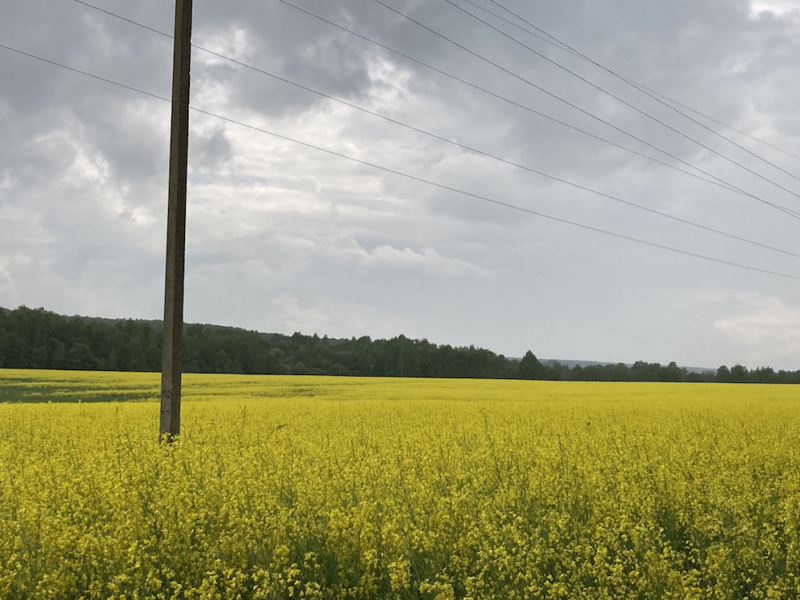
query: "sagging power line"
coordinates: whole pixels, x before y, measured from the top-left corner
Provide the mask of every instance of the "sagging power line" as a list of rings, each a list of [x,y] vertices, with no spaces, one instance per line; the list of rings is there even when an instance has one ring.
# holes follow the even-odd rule
[[[695,258],[751,271],[800,281],[800,276],[793,275],[718,258],[604,229],[530,209],[417,176],[306,142],[254,125],[195,107],[190,108],[195,112],[211,117],[324,153],[421,183],[469,197],[477,200],[593,232]],[[171,103],[170,99],[138,88],[49,59],[5,45],[0,44],[0,48],[61,68],[156,99]]]
[[[195,48],[238,65],[355,109],[411,130],[471,152],[546,178],[618,203],[712,233],[720,235],[742,242],[787,255],[800,258],[800,254],[756,241],[667,213],[603,192],[498,156],[397,120],[335,97],[269,72],[239,60],[195,44],[190,44]],[[98,7],[82,0],[74,0],[75,2],[172,40],[172,35],[118,14]]]
[[[520,16],[506,8],[496,0],[489,0],[496,5],[514,16],[523,22],[562,44],[567,49],[576,55],[650,97],[666,107],[708,131],[794,179],[800,181],[796,175],[732,140],[662,100],[638,84],[599,63]],[[568,68],[531,48],[457,5],[453,0],[445,0],[450,4],[482,22],[488,26],[527,48],[532,52],[599,90],[667,128],[713,152],[719,156],[739,166],[794,195],[800,197],[799,195],[733,160],[678,130],[603,88],[584,78]]]
[[[463,50],[542,92],[593,118],[622,133],[666,154],[662,149],[594,114],[536,84],[496,62],[489,59],[394,8],[380,0],[372,0],[375,2],[455,45]],[[661,121],[600,87],[549,58],[545,57],[549,61],[601,91],[636,110],[715,154],[783,190],[790,194],[800,198],[800,194],[796,193],[709,147]],[[537,54],[544,56],[511,36],[490,25],[494,29]],[[714,175],[693,165],[689,165],[697,170],[717,179]],[[799,219],[800,217],[783,208],[778,208],[783,212]],[[471,15],[468,11],[454,4],[449,0],[445,0],[450,4]],[[763,201],[766,205],[777,207],[774,203]],[[687,164],[684,160],[670,154],[668,155]],[[476,17],[480,22],[486,22]]]
[[[796,159],[800,160],[800,156],[718,119],[695,108],[689,106],[671,97],[654,90],[619,73],[600,64],[594,64],[631,84],[664,100],[682,108],[750,139]],[[489,0],[494,4],[542,33],[541,35],[522,25],[492,11],[472,0],[461,0],[464,2],[530,35],[576,57],[594,63],[595,61],[569,46],[544,30],[503,6],[496,0]]]
[[[712,178],[720,187],[732,190],[742,195],[757,201],[793,218],[800,220],[800,214],[788,207],[768,200],[742,189],[675,155],[593,114],[546,90],[472,51],[441,34],[437,34],[445,39],[517,78],[537,89],[540,89],[549,95],[575,109],[672,159]],[[277,0],[282,3],[321,21],[387,50],[475,88],[488,93],[493,96],[506,100],[505,98],[460,78],[453,76],[439,69],[343,26],[338,24],[285,0]],[[508,101],[519,107],[564,125],[566,124],[513,101]],[[392,9],[378,0],[374,0]],[[711,181],[702,177],[698,177],[706,181]],[[566,125],[575,130],[574,126]],[[421,24],[424,28],[429,29]]]

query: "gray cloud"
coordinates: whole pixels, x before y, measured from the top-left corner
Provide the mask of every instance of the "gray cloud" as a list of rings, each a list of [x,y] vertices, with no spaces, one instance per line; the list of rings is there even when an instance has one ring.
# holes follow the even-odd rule
[[[191,122],[186,319],[292,333],[296,330],[337,336],[406,334],[444,343],[481,345],[514,356],[530,348],[539,356],[631,361],[640,359],[708,366],[735,362],[797,369],[800,351],[792,332],[798,316],[797,282],[678,255],[509,210],[194,113]],[[0,306],[39,305],[65,313],[158,318],[161,312],[169,118],[168,104],[0,49]],[[194,41],[217,52],[460,143],[677,216],[797,252],[796,222],[750,198],[722,190],[552,123],[322,23],[276,1],[256,2],[195,2]],[[612,69],[800,156],[799,10],[787,0],[754,5],[741,1],[523,3],[508,1],[508,6]],[[192,101],[195,106],[376,164],[557,217],[727,260],[798,275],[796,259],[676,224],[424,136],[196,50],[193,55]],[[0,24],[2,43],[160,95],[170,95],[171,43],[165,38],[72,2],[10,1]],[[798,209],[798,199],[638,114],[444,3],[392,0],[391,5],[567,100],[762,198]],[[520,103],[656,157],[655,152],[475,58],[369,0],[296,0],[301,6]],[[606,74],[463,3],[464,7],[497,24],[522,41],[695,138],[796,192],[797,182]],[[171,4],[151,0],[130,5],[98,0],[98,5],[164,31],[172,30]],[[796,174],[799,161],[728,130],[719,131]]]

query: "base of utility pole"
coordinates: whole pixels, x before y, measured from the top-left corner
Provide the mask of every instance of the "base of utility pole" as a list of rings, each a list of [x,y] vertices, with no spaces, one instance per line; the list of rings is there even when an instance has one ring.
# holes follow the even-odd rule
[[[192,0],[176,0],[174,48],[168,206],[164,314],[163,327],[162,372],[160,423],[160,441],[173,441],[180,433],[182,353],[185,257],[186,200],[188,165],[189,114],[192,12]]]

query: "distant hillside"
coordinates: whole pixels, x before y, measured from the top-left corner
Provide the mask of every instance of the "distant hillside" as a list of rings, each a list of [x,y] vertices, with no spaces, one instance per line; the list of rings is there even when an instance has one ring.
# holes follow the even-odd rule
[[[392,377],[498,378],[591,381],[695,381],[800,383],[800,372],[774,371],[767,367],[750,371],[739,365],[714,370],[681,368],[673,362],[666,366],[640,361],[629,365],[593,363],[586,361],[540,361],[530,350],[520,359],[511,359],[482,348],[441,345],[402,336],[374,340],[369,337],[338,339],[295,333],[290,336],[215,325],[187,324],[184,330],[183,365],[184,372],[266,374],[314,374]],[[161,366],[162,322],[153,320],[112,319],[59,315],[45,310],[20,307],[14,310],[0,309],[0,368],[29,368],[139,371],[159,371]]]
[[[558,363],[568,367],[573,368],[576,366],[586,367],[591,366],[607,366],[619,364],[620,363],[616,363],[597,361],[578,360],[564,359],[546,359],[542,358],[541,362],[551,367]],[[700,374],[715,373],[716,369],[710,368],[686,366],[679,365],[679,368],[684,369],[688,372]],[[635,365],[632,363],[623,363],[627,368],[631,368]]]

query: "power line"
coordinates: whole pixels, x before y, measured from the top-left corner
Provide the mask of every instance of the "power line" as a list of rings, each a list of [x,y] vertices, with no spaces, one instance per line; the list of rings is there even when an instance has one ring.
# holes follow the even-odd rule
[[[0,44],[0,48],[55,66],[101,81],[160,100],[172,103],[170,99],[135,87],[131,86],[79,69],[24,51],[2,44]]]
[[[765,145],[794,158],[800,160],[800,156],[775,145],[719,120],[665,95],[658,92],[639,83],[633,82],[637,86],[645,90],[696,114],[710,120],[715,123],[738,133],[764,145]]]
[[[800,219],[800,215],[793,210],[783,205],[768,201],[742,189],[726,182],[718,177],[703,170],[676,156],[657,147],[642,139],[596,117],[590,113],[586,113],[593,118],[597,119],[611,127],[671,158],[713,178],[708,179],[606,139],[559,120],[445,71],[341,25],[285,0],[277,1],[320,21],[332,26],[436,72],[522,109],[622,149],[681,172],[768,205],[789,216]],[[580,107],[575,109],[585,112]]]
[[[800,276],[755,267],[681,249],[611,231],[529,209],[416,176],[388,167],[367,161],[303,141],[234,119],[195,107],[190,107],[194,112],[208,116],[305,147],[408,179],[460,194],[485,202],[568,225],[660,249],[717,263],[771,275],[800,281]],[[166,102],[172,102],[168,98],[94,74],[70,66],[1,44],[0,48],[101,81]]]
[[[466,150],[575,188],[584,191],[594,194],[613,201],[716,234],[791,256],[800,258],[800,254],[752,240],[686,219],[662,212],[655,209],[605,193],[503,158],[399,121],[346,101],[289,80],[238,60],[192,43],[193,47],[218,57],[310,92],[335,101],[368,114]],[[172,39],[172,35],[115,13],[95,6],[83,0],[75,0],[75,2],[165,37]]]
[[[373,0],[377,3],[447,41],[481,60],[490,64],[548,95],[626,135],[635,139],[697,170],[718,180],[723,181],[716,176],[677,157],[615,125],[604,119],[547,90],[516,73],[474,51],[392,7],[381,0]],[[790,212],[784,207],[757,198],[758,200],[795,218],[800,218]],[[792,194],[800,197],[799,195],[777,184],[773,184]],[[772,183],[769,179],[763,178]],[[746,167],[742,167],[749,171]]]
[[[580,57],[645,94],[666,107],[703,128],[796,180],[800,181],[796,175],[741,145],[683,112],[652,94],[642,86],[608,68],[576,50],[564,42],[556,38],[504,6],[496,0],[489,0],[496,5],[537,30],[546,34]],[[524,46],[541,57],[585,82],[673,131],[711,151],[723,158],[749,171],[783,189],[799,197],[799,195],[729,158],[685,134],[601,87],[582,77],[568,68],[531,48],[457,5],[451,0],[446,0],[447,2],[509,38]]]
[[[768,182],[792,195],[800,198],[800,195],[708,146],[675,128],[600,86],[594,83],[529,46],[458,5],[451,0],[444,0],[456,8],[547,61],[582,81],[676,133],[733,164]],[[629,133],[617,127],[589,112],[584,110],[541,87],[532,83],[495,62],[488,59],[405,14],[390,6],[381,0],[373,0],[388,9],[463,49],[471,54],[532,85],[537,89],[572,106],[593,117],[629,135]]]
[[[531,23],[494,0],[490,0],[495,4],[521,20],[527,22],[531,26],[542,32],[545,35],[540,35],[533,31],[490,10],[471,0],[461,0],[481,11],[490,15],[532,36],[579,58],[593,62],[592,60],[584,56],[578,51],[572,48],[542,29]],[[634,81],[622,75],[612,71],[613,74],[646,91],[724,127],[787,155],[800,160],[800,156],[746,132],[676,100],[642,84]]]
[[[498,19],[522,31],[547,43],[560,48],[560,49],[577,56],[577,53],[567,48],[563,45],[536,33],[525,27],[502,16],[471,0],[462,0],[468,4],[469,4],[483,12],[493,16]]]

